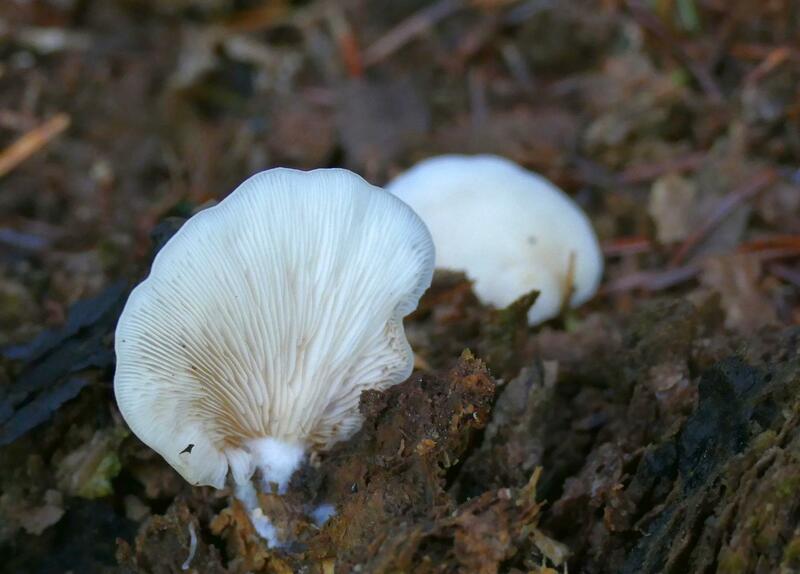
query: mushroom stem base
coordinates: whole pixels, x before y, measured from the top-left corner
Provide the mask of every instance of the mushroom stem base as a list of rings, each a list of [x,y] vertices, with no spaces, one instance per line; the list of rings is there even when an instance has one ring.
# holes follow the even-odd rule
[[[271,484],[276,483],[279,495],[285,493],[292,475],[301,465],[305,456],[305,448],[297,443],[290,443],[270,437],[265,437],[250,441],[247,446],[253,457],[256,466],[261,472],[263,490],[269,493],[272,489]]]
[[[257,533],[266,541],[269,548],[281,547],[277,534],[277,530],[269,518],[264,513],[259,505],[257,492],[252,482],[249,480],[235,485],[234,495],[244,506],[252,524]]]
[[[305,456],[305,449],[299,445],[282,441],[269,437],[251,440],[247,445],[247,449],[251,453],[255,466],[261,472],[262,491],[271,492],[273,483],[277,485],[277,490],[279,494],[285,493],[292,475],[301,465]],[[277,530],[270,520],[263,512],[259,504],[257,491],[250,476],[239,475],[235,482],[234,496],[245,506],[253,526],[260,536],[264,538],[270,548],[281,546],[277,534]]]

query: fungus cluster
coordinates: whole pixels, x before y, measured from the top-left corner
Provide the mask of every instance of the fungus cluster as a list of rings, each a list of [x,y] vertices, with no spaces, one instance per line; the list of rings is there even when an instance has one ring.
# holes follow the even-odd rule
[[[469,156],[448,155],[427,159],[391,181],[387,188],[414,209],[430,229],[436,248],[436,267],[464,271],[473,282],[476,295],[485,303],[504,308],[520,296],[537,289],[540,294],[527,316],[531,325],[556,317],[566,305],[577,306],[591,298],[597,289],[602,275],[603,261],[597,238],[586,215],[567,195],[548,181],[508,160],[491,155]]]
[[[132,430],[192,484],[222,488],[229,478],[263,534],[274,544],[275,531],[259,511],[251,479],[258,473],[265,489],[274,484],[282,491],[309,450],[323,450],[354,433],[361,424],[357,406],[363,389],[383,389],[409,377],[414,358],[404,333],[402,318],[414,309],[431,280],[434,261],[433,242],[422,220],[402,201],[345,170],[329,169],[306,172],[276,168],[251,177],[219,204],[192,217],[157,255],[148,278],[134,289],[119,320],[115,342],[117,361],[114,388],[120,411]]]

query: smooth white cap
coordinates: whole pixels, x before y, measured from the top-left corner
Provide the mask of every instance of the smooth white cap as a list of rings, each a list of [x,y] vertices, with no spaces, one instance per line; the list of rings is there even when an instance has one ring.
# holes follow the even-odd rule
[[[536,324],[557,316],[567,295],[570,271],[570,258],[574,257],[572,276],[573,293],[569,302],[576,306],[590,299],[598,289],[603,269],[603,258],[596,235],[585,213],[563,192],[544,178],[500,157],[488,155],[469,156],[445,155],[423,161],[393,180],[386,188],[413,208],[427,224],[436,246],[436,268],[464,271],[474,283],[474,290],[482,302],[503,308],[521,296],[535,289],[541,293],[529,313],[529,324]]]
[[[236,484],[245,484],[259,467],[264,478],[284,486],[306,448],[324,448],[351,435],[361,424],[357,406],[364,389],[382,389],[408,378],[414,359],[403,329],[402,318],[416,308],[419,298],[431,281],[435,250],[429,233],[420,218],[399,199],[344,169],[324,169],[307,172],[280,168],[259,173],[243,183],[221,203],[192,217],[157,255],[148,278],[134,289],[120,318],[116,333],[117,367],[113,386],[121,413],[133,431],[193,484],[223,487],[229,468]]]

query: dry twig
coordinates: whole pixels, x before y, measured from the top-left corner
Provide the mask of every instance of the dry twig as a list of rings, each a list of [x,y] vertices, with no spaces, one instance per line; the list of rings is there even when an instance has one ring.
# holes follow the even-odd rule
[[[357,39],[343,10],[339,7],[331,4],[326,14],[328,23],[337,44],[346,70],[349,77],[354,78],[362,77],[364,66]]]
[[[653,248],[653,243],[649,238],[641,236],[634,236],[630,237],[619,237],[603,242],[602,249],[604,256],[609,257],[635,255],[650,252]]]
[[[290,12],[290,7],[287,2],[274,0],[254,8],[235,13],[225,23],[225,28],[230,32],[242,33],[260,31],[276,24],[280,22],[286,18]]]
[[[701,64],[686,51],[683,43],[676,38],[664,25],[662,21],[640,0],[627,0],[626,4],[629,12],[641,27],[652,34],[655,38],[659,40],[665,48],[669,49],[673,56],[686,66],[708,98],[715,103],[723,102],[723,95],[721,90],[705,65]]]
[[[773,169],[769,168],[762,171],[738,188],[734,190],[720,200],[708,218],[693,232],[686,239],[678,248],[670,261],[670,267],[680,266],[702,241],[728,217],[732,214],[739,205],[753,198],[776,180],[779,174]]]
[[[637,165],[627,169],[620,175],[620,184],[631,185],[643,183],[654,180],[663,175],[674,172],[680,173],[695,170],[701,166],[706,157],[706,152],[693,152],[686,155],[660,162]]]
[[[640,271],[617,279],[603,286],[599,292],[603,295],[610,295],[635,290],[641,290],[653,292],[669,288],[692,279],[698,275],[701,269],[699,264],[690,264],[685,266],[656,271]]]
[[[390,30],[382,37],[366,49],[363,56],[363,65],[367,67],[377,64],[398,50],[416,37],[422,34],[431,28],[437,23],[467,5],[464,0],[439,0],[439,1],[423,9],[404,20]]]
[[[70,123],[70,117],[66,114],[60,113],[25,134],[0,153],[0,177],[5,176],[20,164],[38,151],[67,128]]]
[[[792,56],[792,50],[786,46],[777,48],[769,53],[758,65],[747,74],[744,81],[745,85],[751,85],[756,84],[771,72],[785,62],[790,60]]]
[[[800,288],[800,270],[781,264],[775,263],[768,266],[768,269],[771,274],[778,278],[799,288]]]

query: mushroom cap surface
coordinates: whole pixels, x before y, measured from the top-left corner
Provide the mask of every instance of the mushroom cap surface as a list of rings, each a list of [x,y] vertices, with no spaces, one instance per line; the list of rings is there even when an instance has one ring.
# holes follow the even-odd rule
[[[115,344],[117,359],[114,387],[119,409],[132,430],[191,483],[221,488],[230,469],[237,484],[250,479],[257,465],[263,469],[264,444],[282,445],[289,459],[306,448],[325,448],[351,435],[361,424],[357,402],[364,389],[383,389],[410,376],[414,358],[403,329],[402,318],[415,309],[433,274],[434,249],[430,234],[418,216],[399,199],[343,169],[321,169],[308,172],[279,168],[253,175],[217,205],[191,217],[155,257],[149,277],[134,289],[118,321]],[[278,467],[264,475],[284,472]]]
[[[570,274],[573,289],[569,302],[574,307],[591,298],[596,291],[602,275],[603,259],[598,241],[588,217],[566,194],[544,178],[498,156],[486,155],[469,156],[445,155],[424,160],[390,182],[387,189],[409,204],[427,224],[436,246],[436,267],[464,271],[473,282],[476,295],[485,303],[504,308],[521,296],[535,289],[541,292],[528,314],[529,324],[536,324],[558,315],[570,284]]]

